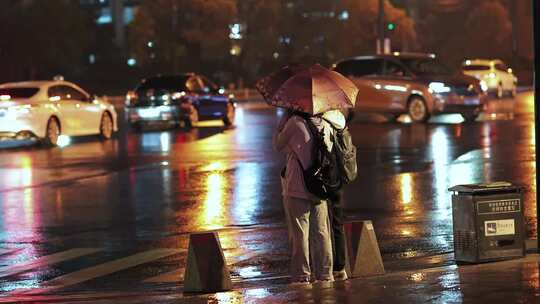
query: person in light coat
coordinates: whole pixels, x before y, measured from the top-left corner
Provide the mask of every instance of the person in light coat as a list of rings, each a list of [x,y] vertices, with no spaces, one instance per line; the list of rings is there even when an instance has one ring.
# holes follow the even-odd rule
[[[286,165],[281,175],[283,201],[291,246],[291,263],[290,267],[292,283],[309,283],[312,274],[315,280],[326,281],[333,281],[333,267],[332,246],[327,200],[322,200],[309,192],[305,185],[303,174],[303,168],[308,168],[312,162],[313,139],[305,119],[310,119],[318,129],[323,131],[326,145],[331,151],[332,145],[330,139],[333,129],[329,122],[319,117],[313,117],[307,118],[302,115],[294,115],[293,111],[289,111],[281,118],[273,138],[273,145],[275,150],[286,154]],[[329,119],[335,127],[345,127],[345,117],[338,111],[331,111],[324,114],[325,118]],[[310,266],[310,255],[312,259],[313,270]]]

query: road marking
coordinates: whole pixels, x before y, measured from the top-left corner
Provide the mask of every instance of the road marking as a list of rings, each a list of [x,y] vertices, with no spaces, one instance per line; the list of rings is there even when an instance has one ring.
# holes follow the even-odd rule
[[[229,265],[233,265],[250,259],[258,255],[259,253],[255,251],[252,251],[245,254],[236,256],[230,258],[228,259],[233,261],[228,262]]]
[[[37,259],[29,261],[24,262],[19,264],[2,267],[0,269],[0,278],[6,277],[44,266],[55,264],[64,261],[91,254],[103,250],[99,248],[75,248],[69,250],[41,257]]]
[[[182,250],[162,248],[143,252],[108,262],[67,274],[42,283],[43,288],[34,289],[25,291],[20,291],[21,294],[28,294],[47,293],[62,288],[70,286],[114,273],[123,270],[130,268],[165,257],[180,253]]]
[[[145,283],[167,283],[182,282],[184,279],[185,267],[181,267],[169,272],[164,273],[150,278],[143,281]],[[228,266],[232,266],[240,262],[245,261],[257,255],[259,253],[255,251],[252,251],[242,255],[235,256],[231,253],[224,254],[226,255],[226,261]]]
[[[0,256],[2,255],[6,255],[12,253],[13,253],[20,250],[21,249],[4,249],[0,248]]]

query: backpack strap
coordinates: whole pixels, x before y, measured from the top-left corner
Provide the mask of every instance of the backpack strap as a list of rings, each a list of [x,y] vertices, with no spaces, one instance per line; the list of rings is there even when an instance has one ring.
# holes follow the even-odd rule
[[[312,147],[311,152],[312,158],[312,162],[316,161],[317,150],[321,144],[325,144],[324,141],[323,135],[321,133],[315,125],[311,120],[312,116],[308,116],[307,114],[305,115],[296,115],[299,117],[303,119],[311,136],[312,142]],[[309,168],[304,168],[300,160],[297,155],[295,155],[300,165],[300,166],[303,170],[307,170]]]
[[[301,115],[295,114],[297,116],[303,119],[303,120],[308,128],[308,130],[310,133],[313,139],[318,141],[319,139],[320,132],[311,120],[311,118],[312,116],[305,115]]]

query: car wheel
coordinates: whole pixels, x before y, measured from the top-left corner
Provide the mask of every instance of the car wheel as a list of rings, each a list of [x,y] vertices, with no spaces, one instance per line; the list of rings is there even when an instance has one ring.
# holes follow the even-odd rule
[[[429,118],[430,115],[424,100],[420,97],[414,96],[409,100],[408,107],[408,113],[413,122],[426,122]]]
[[[197,109],[192,105],[191,105],[189,109],[189,115],[184,119],[185,127],[188,128],[192,128],[194,124],[194,123],[198,122],[199,118]]]
[[[500,84],[497,86],[496,97],[500,99],[501,98],[502,98],[504,94],[504,90],[503,89],[502,84]]]
[[[223,122],[226,127],[228,127],[234,124],[235,116],[235,108],[233,104],[229,102],[228,104],[227,102],[227,107],[225,116],[223,118]]]
[[[462,114],[463,117],[466,122],[473,122],[478,118],[479,114],[471,113],[473,114]]]
[[[58,142],[58,139],[60,135],[60,127],[59,123],[57,119],[53,117],[51,117],[48,121],[47,123],[46,132],[44,140],[46,145],[49,146],[56,146]]]
[[[102,115],[101,119],[100,128],[100,134],[101,138],[107,140],[111,138],[114,130],[113,129],[113,122],[110,114],[106,112]]]

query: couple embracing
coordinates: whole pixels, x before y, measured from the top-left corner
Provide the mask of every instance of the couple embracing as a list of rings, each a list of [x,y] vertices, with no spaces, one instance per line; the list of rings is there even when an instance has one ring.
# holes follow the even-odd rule
[[[286,109],[279,123],[273,138],[273,147],[286,155],[286,163],[281,173],[282,194],[291,251],[291,282],[296,283],[309,283],[315,280],[322,281],[347,280],[345,268],[345,248],[340,197],[342,186],[356,177],[356,150],[351,141],[347,126],[351,118],[358,90],[349,80],[337,73],[317,65],[309,67],[301,66],[288,66],[258,82],[257,87],[268,102],[272,105]]]

